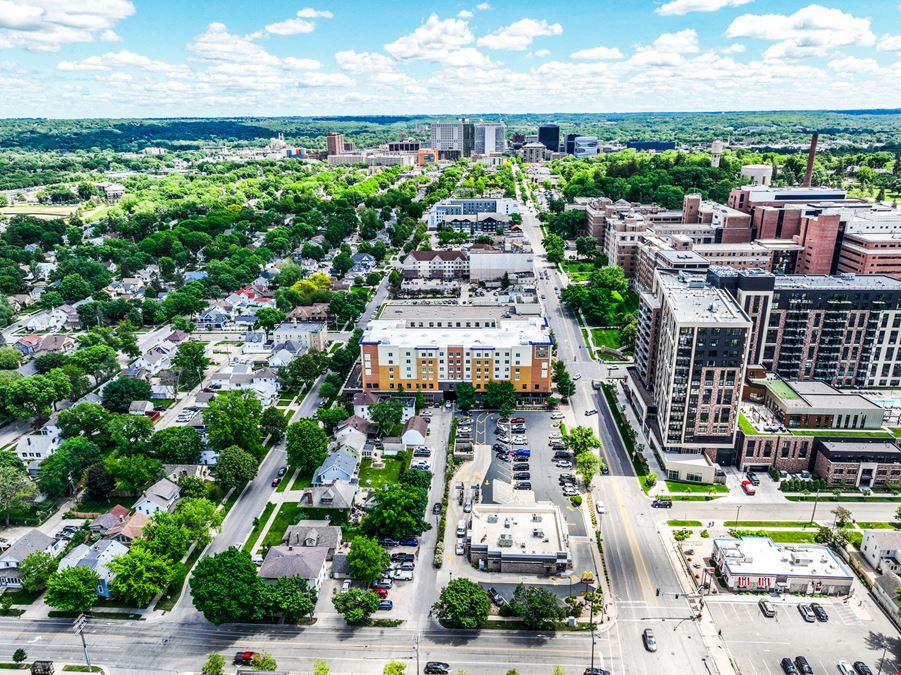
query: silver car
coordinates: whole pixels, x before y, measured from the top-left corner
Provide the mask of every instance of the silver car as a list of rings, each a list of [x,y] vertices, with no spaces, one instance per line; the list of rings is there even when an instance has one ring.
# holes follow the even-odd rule
[[[656,640],[654,635],[653,630],[648,628],[643,631],[643,641],[646,649],[650,652],[656,652],[657,648]]]

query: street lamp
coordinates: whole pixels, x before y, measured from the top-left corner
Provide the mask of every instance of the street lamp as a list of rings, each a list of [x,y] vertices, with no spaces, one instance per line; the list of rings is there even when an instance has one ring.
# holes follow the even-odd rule
[[[880,663],[877,675],[882,675],[883,665],[884,663],[887,650],[887,645],[885,645],[883,651],[883,653],[880,659]]]
[[[739,504],[738,506],[737,504],[736,517],[735,526],[738,527],[739,523],[740,511],[743,506],[743,504]]]
[[[820,491],[821,490],[817,489],[814,503],[811,517],[810,524],[813,525],[814,523],[815,515],[819,497]]]

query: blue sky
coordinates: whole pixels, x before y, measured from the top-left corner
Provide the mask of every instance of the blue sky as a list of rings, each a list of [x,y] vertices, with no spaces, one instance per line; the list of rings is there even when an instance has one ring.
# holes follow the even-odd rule
[[[901,4],[896,0],[822,0],[821,4],[788,0],[605,0],[454,2],[323,0],[313,5],[281,0],[0,0],[0,116],[68,117],[450,113],[667,111],[901,107]]]

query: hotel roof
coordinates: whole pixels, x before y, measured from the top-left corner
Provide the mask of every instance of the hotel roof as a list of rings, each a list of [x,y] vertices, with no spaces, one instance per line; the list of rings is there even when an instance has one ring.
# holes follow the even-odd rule
[[[882,290],[901,291],[901,281],[887,276],[879,275],[865,275],[845,274],[836,276],[820,275],[776,275],[775,280],[775,290],[805,289],[814,290]]]
[[[407,348],[439,348],[450,345],[476,349],[506,348],[536,344],[551,345],[549,330],[541,317],[531,317],[527,320],[501,320],[498,328],[407,328],[404,320],[376,320],[369,323],[361,340],[361,344],[381,344]]]
[[[751,322],[736,302],[725,291],[707,285],[703,276],[677,273],[667,270],[658,270],[658,278],[677,321],[688,323],[710,323],[719,325],[728,324],[739,326],[749,326]]]

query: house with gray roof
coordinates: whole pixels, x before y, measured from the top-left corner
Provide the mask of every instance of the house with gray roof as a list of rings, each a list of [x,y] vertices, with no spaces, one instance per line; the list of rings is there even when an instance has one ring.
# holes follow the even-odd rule
[[[19,567],[22,561],[30,555],[37,552],[45,552],[55,557],[65,546],[66,540],[53,538],[36,529],[32,529],[10,546],[0,557],[0,588],[10,588],[17,589],[22,588],[21,573]]]
[[[271,547],[259,569],[259,576],[266,581],[273,582],[281,578],[299,577],[306,580],[318,592],[326,576],[328,551],[327,547],[294,547],[281,545]]]
[[[172,512],[180,495],[180,488],[176,484],[165,478],[158,481],[144,491],[142,496],[134,506],[135,511],[149,517],[159,511]]]
[[[70,551],[59,563],[59,570],[66,569],[70,567],[85,567],[95,572],[99,578],[98,584],[95,590],[100,597],[111,598],[110,582],[116,577],[107,565],[114,559],[127,553],[129,549],[120,542],[110,539],[103,539],[92,545],[80,544]]]
[[[349,449],[342,447],[330,454],[315,471],[312,480],[312,485],[328,485],[340,480],[357,483],[358,456]]]
[[[300,506],[343,509],[351,509],[354,499],[359,487],[356,482],[338,480],[330,485],[311,486],[303,489],[299,502]]]
[[[282,541],[284,545],[291,547],[324,547],[328,549],[327,559],[331,560],[342,539],[342,532],[340,527],[331,525],[328,520],[301,520],[295,525],[288,527]]]

